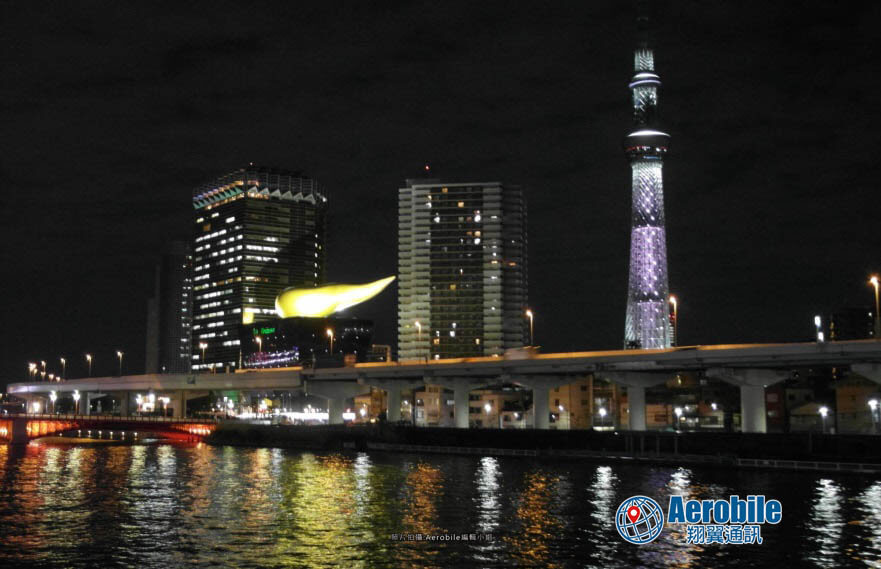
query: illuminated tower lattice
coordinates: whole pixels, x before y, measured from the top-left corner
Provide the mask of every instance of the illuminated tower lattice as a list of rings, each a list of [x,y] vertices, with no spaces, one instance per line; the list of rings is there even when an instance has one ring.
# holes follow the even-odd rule
[[[661,84],[659,76],[654,72],[654,55],[649,46],[646,31],[647,17],[640,16],[639,21],[641,38],[634,56],[634,75],[629,85],[632,95],[634,129],[625,139],[625,151],[630,161],[632,172],[632,222],[628,297],[625,326],[625,348],[665,348],[671,345],[672,331],[668,309],[668,281],[663,196],[663,159],[669,143],[669,135],[657,129],[658,90]]]

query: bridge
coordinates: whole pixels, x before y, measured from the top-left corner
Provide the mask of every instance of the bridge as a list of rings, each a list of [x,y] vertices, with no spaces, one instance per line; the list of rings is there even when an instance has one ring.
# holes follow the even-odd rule
[[[468,428],[468,395],[472,389],[504,383],[516,384],[533,391],[533,409],[548,409],[549,390],[591,375],[607,379],[626,388],[630,410],[630,430],[645,431],[645,388],[662,384],[679,372],[694,371],[739,387],[742,430],[748,432],[766,432],[765,388],[791,377],[792,370],[810,366],[827,366],[841,368],[881,384],[881,340],[860,340],[840,342],[688,346],[664,349],[595,351],[564,353],[535,354],[526,350],[514,351],[503,357],[495,357],[354,364],[346,367],[318,369],[298,367],[268,370],[240,370],[234,373],[202,374],[168,374],[91,378],[59,382],[11,383],[6,392],[32,401],[45,401],[49,393],[66,394],[76,393],[85,398],[85,413],[89,408],[89,399],[111,393],[155,392],[168,394],[174,418],[186,417],[186,401],[216,391],[295,390],[327,398],[330,423],[341,423],[345,400],[375,388],[387,391],[389,421],[400,420],[401,391],[430,384],[453,390],[456,427]],[[535,428],[549,428],[547,413],[533,413]],[[130,397],[125,395],[122,413],[127,416]]]
[[[197,440],[212,433],[217,425],[215,421],[142,416],[82,415],[64,414],[5,414],[0,419],[0,440],[13,443],[24,443],[37,438],[61,433],[72,430],[105,430],[162,433],[165,437],[183,440]]]

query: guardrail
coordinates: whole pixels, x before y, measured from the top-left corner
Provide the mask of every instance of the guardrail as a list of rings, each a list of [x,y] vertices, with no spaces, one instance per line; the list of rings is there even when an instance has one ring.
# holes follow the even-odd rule
[[[560,458],[584,458],[612,460],[625,462],[709,464],[722,465],[726,464],[741,467],[783,469],[817,471],[835,471],[845,473],[881,473],[881,464],[816,461],[798,461],[790,460],[734,458],[712,455],[634,455],[575,449],[548,449],[544,450],[441,446],[386,443],[367,441],[367,449],[374,450],[444,454],[537,457],[542,456]]]
[[[744,467],[767,468],[773,468],[799,470],[826,471],[855,472],[877,473],[881,471],[881,464],[837,462],[817,461],[802,461],[786,460],[764,459],[751,459],[737,458],[736,465]]]
[[[5,419],[18,418],[22,418],[32,420],[68,420],[87,421],[91,420],[129,422],[162,423],[218,423],[222,420],[218,418],[180,418],[149,416],[97,415],[95,414],[87,415],[63,414],[5,414],[0,417]]]
[[[539,455],[539,451],[532,449],[512,449],[498,448],[464,447],[438,446],[372,442],[368,440],[367,448],[371,450],[379,450],[413,452],[443,454],[463,454],[482,455],[505,456],[522,456],[535,457]]]

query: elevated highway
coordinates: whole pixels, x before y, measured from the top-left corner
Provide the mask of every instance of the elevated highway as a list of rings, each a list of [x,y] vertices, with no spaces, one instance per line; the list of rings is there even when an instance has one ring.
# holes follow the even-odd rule
[[[665,382],[677,372],[698,371],[738,386],[741,392],[742,429],[747,432],[766,431],[764,388],[789,377],[793,369],[811,366],[843,367],[881,384],[881,340],[860,340],[841,342],[690,346],[653,350],[623,350],[536,354],[517,349],[502,357],[495,357],[357,364],[345,367],[317,369],[297,367],[274,370],[242,370],[235,373],[143,375],[93,378],[55,382],[11,383],[7,389],[8,393],[27,399],[44,398],[53,391],[59,394],[77,392],[87,398],[98,394],[114,392],[160,392],[173,394],[174,416],[184,417],[186,400],[212,391],[233,390],[241,391],[300,390],[327,398],[331,422],[340,422],[344,400],[376,387],[388,391],[388,418],[393,421],[400,418],[400,390],[426,384],[438,385],[454,390],[456,426],[468,427],[468,391],[478,387],[502,383],[515,383],[533,389],[534,409],[547,408],[548,390],[591,374],[608,379],[626,387],[630,404],[631,430],[645,430],[645,388]],[[542,413],[536,413],[535,428],[548,428],[548,418]]]

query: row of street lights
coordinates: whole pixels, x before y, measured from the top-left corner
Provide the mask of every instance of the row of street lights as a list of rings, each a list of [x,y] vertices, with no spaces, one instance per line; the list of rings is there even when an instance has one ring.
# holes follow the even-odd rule
[[[42,380],[55,381],[61,381],[66,378],[66,369],[67,359],[61,356],[59,359],[62,369],[61,374],[47,373],[47,364],[45,360],[41,360],[39,363],[33,362],[28,362],[28,373],[32,380],[36,381],[38,374]],[[93,358],[92,354],[86,353],[84,357],[88,367],[88,377],[91,377]],[[124,352],[117,349],[116,353],[118,360],[118,365],[119,375],[122,375],[123,358]]]

